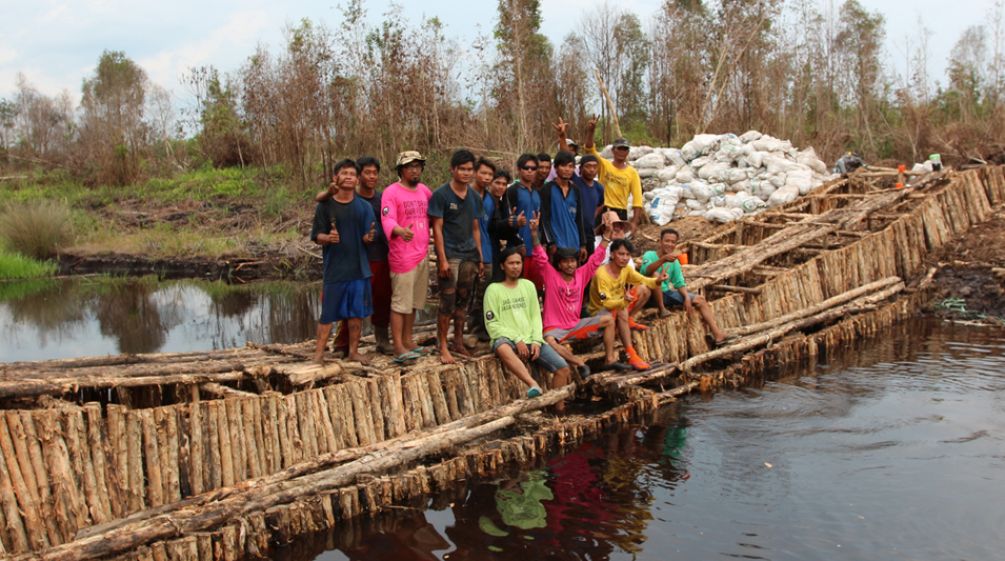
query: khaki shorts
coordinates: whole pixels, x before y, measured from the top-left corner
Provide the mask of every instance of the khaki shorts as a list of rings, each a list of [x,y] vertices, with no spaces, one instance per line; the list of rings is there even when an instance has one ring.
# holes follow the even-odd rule
[[[424,259],[414,268],[410,271],[405,273],[397,273],[391,272],[391,286],[392,290],[391,305],[391,310],[398,313],[407,314],[425,307],[429,282],[428,259]]]

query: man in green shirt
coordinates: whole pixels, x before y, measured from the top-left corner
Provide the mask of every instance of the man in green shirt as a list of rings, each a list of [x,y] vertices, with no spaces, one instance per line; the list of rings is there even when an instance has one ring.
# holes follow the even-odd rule
[[[507,369],[528,386],[527,397],[538,397],[542,389],[532,377],[524,361],[533,362],[553,373],[553,389],[567,385],[571,378],[571,371],[566,361],[544,340],[541,311],[534,283],[520,277],[523,270],[523,257],[516,247],[506,247],[501,257],[504,280],[490,285],[486,291],[483,305],[486,328],[492,341],[492,348]],[[555,410],[560,413],[564,410],[564,404],[558,403]]]
[[[679,253],[675,251],[680,236],[678,232],[670,227],[660,231],[659,252],[651,250],[644,253],[640,270],[641,274],[653,276],[661,272],[666,273],[667,278],[662,284],[660,294],[654,294],[652,300],[659,306],[661,316],[668,315],[667,307],[683,307],[688,315],[696,308],[711,331],[717,346],[727,339],[726,334],[719,328],[710,305],[701,295],[690,294],[687,290],[680,261],[678,259]]]

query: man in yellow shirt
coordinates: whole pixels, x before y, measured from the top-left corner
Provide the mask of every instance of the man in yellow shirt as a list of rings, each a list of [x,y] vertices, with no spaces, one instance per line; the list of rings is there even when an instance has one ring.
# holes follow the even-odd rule
[[[661,271],[657,277],[647,277],[627,266],[633,250],[632,244],[624,239],[615,239],[610,246],[610,261],[597,270],[590,285],[588,311],[591,315],[610,314],[615,316],[617,332],[625,349],[629,364],[637,370],[646,370],[651,367],[637,353],[632,343],[628,309],[633,302],[646,303],[651,295],[667,277],[665,272]],[[617,362],[617,358],[611,350],[606,358],[605,367],[619,370],[624,368]],[[634,290],[628,290],[627,285],[635,285]]]
[[[599,180],[604,186],[604,205],[610,210],[616,211],[622,220],[629,220],[634,231],[642,214],[643,201],[641,179],[636,169],[627,163],[629,152],[629,142],[623,138],[615,139],[612,144],[613,160],[609,160],[601,156],[594,144],[594,134],[597,120],[595,116],[588,120],[584,148],[585,154],[591,154],[597,157],[600,163]],[[629,194],[632,199],[631,204],[634,210],[630,219],[628,215]]]

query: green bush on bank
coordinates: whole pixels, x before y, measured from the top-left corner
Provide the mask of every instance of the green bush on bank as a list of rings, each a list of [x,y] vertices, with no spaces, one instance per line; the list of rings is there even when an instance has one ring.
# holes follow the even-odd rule
[[[33,279],[47,277],[55,274],[57,267],[55,263],[50,261],[40,261],[15,253],[0,249],[0,280],[25,279]]]

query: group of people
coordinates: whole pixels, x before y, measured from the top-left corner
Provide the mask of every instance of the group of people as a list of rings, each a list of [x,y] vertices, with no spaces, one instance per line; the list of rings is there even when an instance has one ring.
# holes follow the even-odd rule
[[[670,227],[661,231],[658,250],[646,252],[637,271],[631,258],[635,250],[627,237],[641,216],[642,192],[638,172],[626,163],[630,145],[623,138],[613,141],[613,159],[603,158],[593,144],[595,118],[588,122],[583,156],[561,119],[555,126],[560,150],[553,159],[547,154],[522,154],[516,161],[516,179],[491,161],[462,148],[450,157],[450,181],[433,191],[421,182],[426,159],[416,151],[400,152],[394,165],[398,181],[378,191],[380,161],[368,156],[335,164],[331,186],[318,194],[311,239],[323,248],[323,291],[315,360],[321,363],[334,324],[339,324],[334,347],[350,361],[369,362],[359,351],[363,318],[371,317],[378,351],[393,355],[395,364],[409,364],[428,352],[412,338],[416,311],[425,308],[430,274],[438,278],[437,353],[444,364],[456,363],[455,355],[471,355],[465,345],[465,329],[488,343],[507,369],[528,386],[528,397],[540,395],[541,389],[527,367],[532,362],[552,373],[552,388],[569,384],[574,367],[583,378],[591,373],[585,361],[573,352],[568,343],[596,336],[603,339],[606,370],[645,370],[650,367],[634,349],[630,330],[646,328],[633,319],[646,305],[658,308],[661,316],[674,306],[699,310],[717,344],[725,339],[706,300],[687,291],[676,246],[681,235]],[[620,338],[628,363],[620,362],[614,345]],[[429,244],[432,237],[436,270],[431,271]]]

